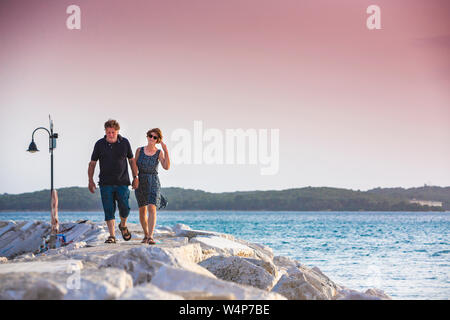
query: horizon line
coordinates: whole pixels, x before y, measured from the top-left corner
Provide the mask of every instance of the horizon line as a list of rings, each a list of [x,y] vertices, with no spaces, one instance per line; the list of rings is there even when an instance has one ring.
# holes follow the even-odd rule
[[[378,189],[406,189],[404,190],[422,188],[426,187],[430,187],[449,188],[450,186],[429,185],[425,184],[417,187],[411,187],[407,188],[399,186],[397,187],[376,187],[369,189],[365,190],[357,189],[356,190],[352,189],[328,186],[309,186],[297,187],[282,189],[254,190],[239,190],[231,191],[215,192],[198,189],[178,187],[174,186],[162,187],[162,189],[176,188],[181,189],[187,190],[202,191],[208,193],[218,194],[225,193],[248,192],[256,192],[279,191],[286,191],[295,189],[316,188],[324,188],[337,189],[348,190],[356,192],[367,192],[371,190]],[[50,189],[42,189],[38,190],[18,193],[11,193],[5,192],[0,195],[17,195],[45,191],[50,191]],[[71,188],[88,188],[84,186],[70,186],[68,187],[54,188],[55,190]]]

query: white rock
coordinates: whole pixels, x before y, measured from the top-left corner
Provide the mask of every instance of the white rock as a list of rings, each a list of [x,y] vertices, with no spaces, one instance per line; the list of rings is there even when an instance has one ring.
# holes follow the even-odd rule
[[[73,242],[78,241],[82,239],[88,231],[91,231],[91,225],[86,223],[82,223],[84,224],[79,224],[75,225],[73,229],[72,229],[66,233],[64,233],[66,238],[66,242],[75,241]]]
[[[169,238],[165,238],[164,241],[165,244],[168,244],[172,246],[181,245],[187,245],[189,242],[189,238],[185,237],[171,237]]]
[[[65,300],[104,300],[117,299],[128,289],[133,287],[132,277],[127,273],[125,271],[113,268],[109,268],[107,269],[89,269],[83,270],[80,274],[80,286],[70,289],[64,297]]]
[[[75,242],[70,244],[65,247],[68,250],[72,250],[82,248],[86,246],[88,244],[84,241],[78,241],[80,242]]]
[[[227,257],[223,256],[213,256],[199,263],[202,266],[211,271],[214,275],[223,280],[230,281],[259,288],[265,290],[270,290],[275,283],[276,278],[261,266],[257,264],[258,259],[246,259],[236,256]]]
[[[192,230],[189,226],[182,224],[178,224],[173,227],[173,231],[175,232],[175,236],[180,237],[187,237],[190,239],[199,236],[211,236],[220,237],[233,241],[236,239],[231,235],[212,231],[200,230]]]
[[[171,293],[160,289],[156,286],[150,283],[147,283],[142,285],[127,289],[120,297],[121,300],[181,300],[185,299],[182,296]]]
[[[74,250],[82,248],[87,246],[87,244],[84,240],[79,242],[74,242],[69,244],[69,245],[55,249],[50,249],[45,252],[44,255],[49,256],[62,255],[66,255],[64,256],[70,255],[70,252]],[[23,256],[19,257],[20,258],[23,258],[21,257]],[[15,259],[16,261],[18,258]]]
[[[202,249],[200,244],[196,243],[192,243],[180,244],[180,242],[177,246],[161,248],[164,251],[172,253],[174,256],[181,260],[189,261],[195,263],[197,263],[203,260]],[[183,238],[186,239],[188,238]]]
[[[11,224],[5,227],[10,229],[3,233],[0,239],[0,255],[10,259],[25,253],[33,253],[39,250],[43,237],[50,231],[50,223],[35,222],[31,223],[23,221],[16,224]],[[25,231],[20,229],[26,226]]]
[[[370,296],[377,297],[383,300],[391,300],[393,299],[382,290],[374,288],[370,288],[365,291],[365,294]]]
[[[338,291],[342,289],[343,288],[339,285],[335,283],[327,276],[316,266],[315,266],[311,269],[303,265],[300,265],[299,269],[309,270],[313,271],[311,272],[323,280],[322,281],[330,285],[334,288],[332,291],[333,292],[332,295],[336,295],[336,291]]]
[[[135,248],[122,252],[116,253],[102,262],[99,267],[106,268],[114,267],[117,268],[122,269],[132,276],[133,283],[136,285],[149,282],[157,270],[164,263],[156,259],[144,248]]]
[[[234,239],[234,241],[240,243],[249,247],[253,249],[257,257],[264,260],[271,261],[273,260],[274,256],[272,248],[271,248],[267,246],[256,243],[254,243],[240,239]]]
[[[100,264],[101,267],[114,267],[123,269],[132,275],[134,284],[137,285],[150,281],[157,270],[163,265],[169,265],[178,268],[189,270],[193,272],[201,274],[207,277],[216,278],[213,274],[206,269],[193,262],[198,260],[196,253],[200,251],[199,245],[190,244],[177,248],[163,248],[152,246],[148,247],[142,246],[117,253],[110,257]]]
[[[26,290],[21,299],[26,300],[62,300],[67,293],[67,289],[63,286],[49,279],[38,279],[36,284]]]
[[[24,221],[15,223],[9,222],[0,229],[0,255],[10,259],[25,254],[32,253],[37,254],[43,242],[43,238],[49,235],[51,227],[49,223],[37,221]],[[94,223],[89,221],[84,223],[76,223],[72,222],[60,224],[60,233],[64,234],[67,242],[87,242],[104,240],[108,235],[103,226],[98,223]]]
[[[325,277],[326,277],[326,275],[322,273],[322,272],[317,266],[313,266],[312,269],[312,270],[321,275]]]
[[[1,237],[16,226],[16,222],[12,221],[8,221],[10,222],[2,222],[2,226],[0,230],[0,237]]]
[[[23,254],[18,256],[11,260],[11,261],[15,263],[16,262],[25,262],[35,260],[35,256],[36,257],[33,253],[25,253]]]
[[[78,260],[56,260],[58,261],[46,262],[41,261],[23,262],[19,262],[15,263],[13,262],[0,265],[0,274],[24,272],[44,273],[48,273],[65,272],[70,269],[74,267],[78,268],[80,271],[83,267],[83,263]]]
[[[191,291],[187,292],[183,291],[179,292],[176,291],[172,292],[184,298],[184,299],[189,300],[236,300],[236,299],[235,295],[231,293],[219,294],[213,294],[209,292],[203,292]]]
[[[369,289],[364,293],[354,290],[346,288],[340,290],[335,298],[337,300],[386,300],[390,300],[391,298],[383,293],[381,294],[382,290],[381,292],[376,292],[379,290],[375,289]]]
[[[191,228],[187,225],[180,223],[177,224],[172,227],[172,231],[176,234],[181,231],[184,230],[191,230]]]
[[[155,229],[154,232],[154,237],[171,236],[175,235],[174,234],[174,232],[170,230],[162,229]]]
[[[226,281],[205,276],[201,274],[181,269],[171,267],[165,265],[158,269],[152,279],[151,283],[166,291],[179,293],[183,292],[187,293],[192,292],[196,293],[203,292],[216,296],[220,296],[232,294],[238,299],[264,300],[268,299],[275,300],[286,300],[282,295],[271,292],[267,292],[263,290]]]
[[[155,230],[167,231],[173,233],[174,231],[171,227],[167,226],[162,226],[160,227],[159,227]]]
[[[112,268],[100,270],[96,269],[85,269],[72,272],[61,271],[44,273],[32,272],[20,272],[4,273],[0,274],[0,299],[74,299],[78,300],[87,299],[117,299],[127,289],[132,288],[132,281],[131,276],[122,270]]]
[[[251,263],[261,267],[276,278],[278,277],[278,270],[271,260],[267,260],[252,258],[243,258],[247,261]]]
[[[253,249],[247,246],[231,240],[217,236],[214,235],[210,236],[197,236],[191,239],[189,243],[199,243],[203,250],[213,250],[218,253],[222,255],[229,256],[254,257],[255,253]]]
[[[139,224],[127,224],[134,237],[128,242],[123,241],[117,231],[119,242],[113,246],[103,242],[109,234],[104,223],[86,221],[61,223],[60,230],[72,244],[61,248],[49,250],[43,253],[37,253],[43,237],[50,233],[50,223],[35,221],[0,221],[0,299],[184,299],[377,299],[391,299],[382,290],[370,289],[363,293],[334,284],[318,267],[309,268],[288,257],[274,256],[272,249],[266,246],[235,238],[231,235],[206,230],[192,230],[188,225],[178,224],[172,228],[166,227],[156,229],[154,233],[162,239],[156,246],[149,246],[134,240],[143,236]]]
[[[285,270],[289,269],[293,267],[298,267],[302,266],[302,264],[296,260],[294,260],[288,257],[284,256],[275,256],[273,259],[273,263],[280,269],[285,269]]]
[[[342,287],[342,289],[340,290],[335,298],[337,300],[391,300],[393,299],[384,292],[384,291],[377,289],[374,288],[368,289],[363,293],[356,290],[345,288],[347,287]]]
[[[326,296],[319,291],[310,284],[307,281],[304,275],[299,275],[295,278],[291,276],[284,274],[280,279],[277,284],[273,287],[272,291],[282,294],[290,300],[326,300]]]
[[[333,282],[317,273],[313,270],[302,266],[301,268],[293,267],[287,270],[287,274],[283,275],[274,287],[272,291],[282,294],[290,300],[329,300],[336,296],[338,288]]]
[[[64,234],[66,238],[66,243],[71,241],[75,242],[79,242],[83,241],[87,243],[100,240],[103,241],[110,235],[105,226],[103,222],[97,222],[85,221],[87,222],[71,223],[63,223],[60,228],[60,233]],[[116,234],[120,235],[120,231],[118,229],[118,223],[116,223]],[[68,229],[71,228],[69,231],[63,231]]]
[[[33,221],[29,221],[25,223],[20,229],[20,231],[23,231],[24,232],[28,230],[35,222]]]
[[[50,278],[50,274],[46,277],[41,273],[22,273],[16,272],[14,273],[0,274],[0,300],[10,300],[33,299],[63,299],[63,297],[67,292],[64,286]]]

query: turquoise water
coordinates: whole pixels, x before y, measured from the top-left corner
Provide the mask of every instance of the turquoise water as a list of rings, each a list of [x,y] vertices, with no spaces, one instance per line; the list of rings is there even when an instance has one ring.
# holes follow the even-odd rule
[[[450,236],[450,213],[440,212],[272,212],[206,211],[159,211],[158,215],[157,226],[172,226],[177,223],[187,224],[193,229],[202,229],[228,233],[242,239],[267,245],[273,248],[275,255],[284,255],[299,260],[302,264],[318,267],[334,281],[349,288],[359,290],[375,287],[383,290],[395,299],[450,299]],[[49,220],[49,212],[0,212],[0,220]],[[59,212],[60,221],[74,221],[80,219],[88,219],[94,221],[103,221],[103,212]],[[131,212],[129,222],[139,223],[138,212]]]

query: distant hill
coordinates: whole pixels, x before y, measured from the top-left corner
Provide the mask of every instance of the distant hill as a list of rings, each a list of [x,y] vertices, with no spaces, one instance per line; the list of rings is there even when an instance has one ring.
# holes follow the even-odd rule
[[[378,188],[365,191],[357,191],[345,189],[326,187],[308,187],[282,190],[262,191],[245,191],[214,193],[197,190],[172,187],[168,188],[162,188],[162,192],[169,202],[166,210],[240,210],[289,211],[446,211],[450,210],[450,187],[425,186],[416,188]],[[92,195],[86,187],[69,187],[58,189],[59,201],[59,209],[69,211],[102,211],[99,189]],[[50,193],[48,189],[29,193],[0,195],[0,211],[42,211],[49,210],[50,198]],[[411,199],[442,202],[442,206],[432,206],[410,203]],[[137,204],[135,199],[134,190],[130,194],[130,206],[132,210],[137,210]]]

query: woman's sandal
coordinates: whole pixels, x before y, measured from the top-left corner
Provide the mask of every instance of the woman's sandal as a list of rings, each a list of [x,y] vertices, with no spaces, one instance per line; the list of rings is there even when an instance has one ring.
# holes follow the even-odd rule
[[[118,225],[120,231],[121,231],[123,239],[126,241],[129,241],[131,238],[132,237],[131,234],[126,226],[125,227],[121,227],[121,225],[119,222],[119,227]]]
[[[147,243],[148,239],[147,237],[144,237],[142,241],[140,242],[143,243]]]
[[[116,243],[116,238],[112,236],[109,236],[107,240],[106,239],[105,243]]]
[[[153,238],[149,237],[148,239],[147,237],[147,242],[146,243],[151,245],[155,245],[156,243]]]

